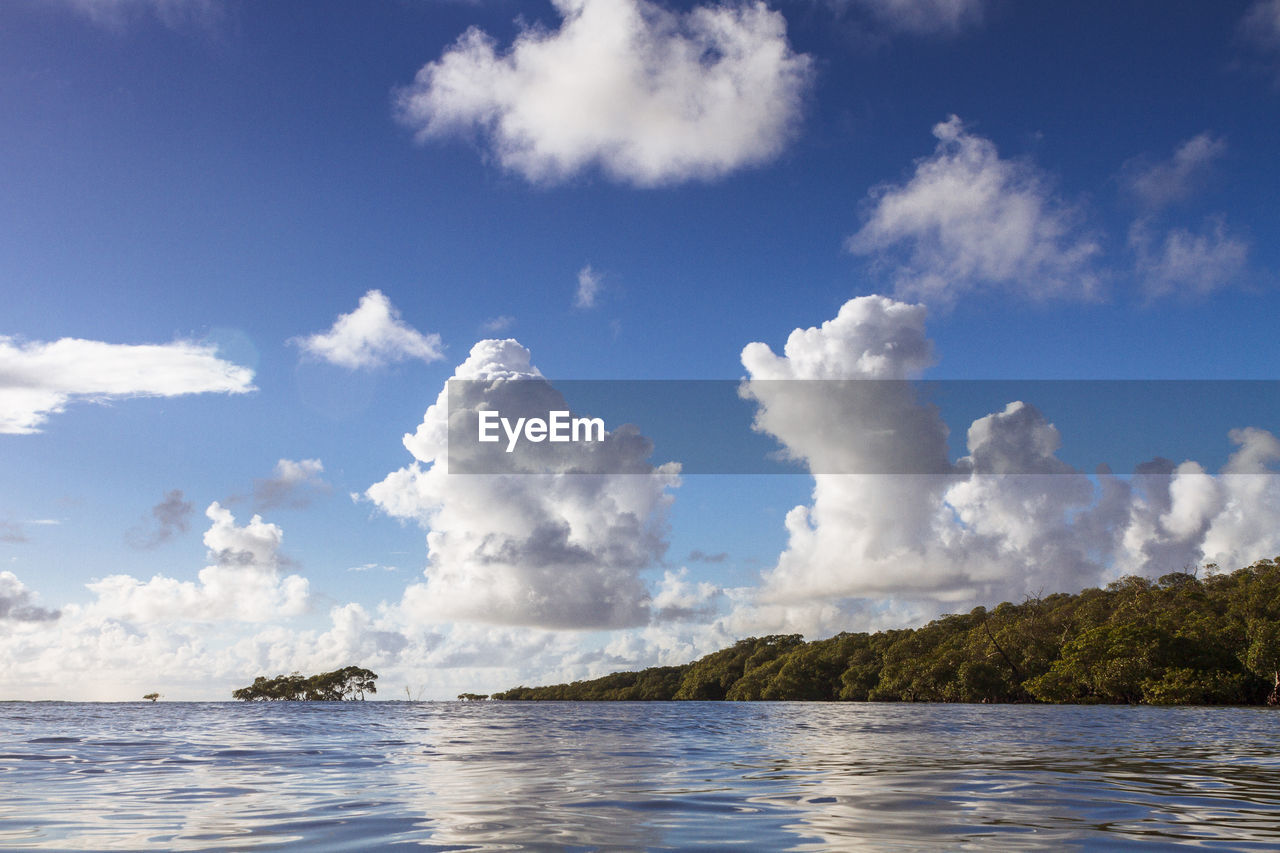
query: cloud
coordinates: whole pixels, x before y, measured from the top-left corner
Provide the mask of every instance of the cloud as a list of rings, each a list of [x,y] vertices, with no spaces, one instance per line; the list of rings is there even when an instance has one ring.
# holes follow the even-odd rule
[[[882,26],[892,31],[912,35],[935,36],[951,36],[982,22],[985,8],[985,0],[830,0],[831,4],[841,11],[851,6],[855,7],[874,18]]]
[[[164,500],[151,509],[152,522],[148,525],[141,525],[126,532],[126,541],[133,547],[146,549],[155,547],[179,533],[185,533],[189,525],[189,519],[193,511],[193,505],[184,499],[182,490],[172,490],[165,494]]]
[[[450,398],[448,381],[414,433],[405,436],[404,443],[416,461],[367,489],[365,496],[390,516],[415,521],[428,531],[426,581],[407,588],[401,607],[415,619],[436,622],[471,620],[488,623],[559,629],[612,628],[643,624],[649,620],[649,596],[640,573],[663,554],[668,491],[678,484],[678,465],[653,466],[645,461],[653,446],[633,429],[620,427],[593,444],[536,444],[512,459],[530,473],[450,474],[448,425],[485,407],[513,417],[571,407],[532,364],[529,351],[514,340],[481,340],[452,376],[456,396]]]
[[[61,0],[65,4],[85,15],[96,24],[114,28],[121,27],[132,19],[147,14],[155,15],[160,21],[169,26],[176,26],[192,21],[206,21],[219,12],[220,3],[215,0]]]
[[[1149,211],[1155,211],[1187,198],[1205,183],[1213,166],[1226,152],[1226,141],[1206,131],[1180,144],[1175,150],[1170,159],[1153,163],[1136,160],[1126,164],[1123,182],[1124,188]]]
[[[706,553],[699,549],[694,549],[687,557],[688,561],[693,562],[716,563],[722,563],[728,559],[728,552]]]
[[[602,285],[602,277],[593,270],[591,266],[587,265],[579,271],[577,278],[577,287],[574,300],[574,307],[582,309],[589,309],[596,307],[596,301]]]
[[[846,243],[853,253],[872,256],[875,266],[890,269],[897,295],[945,304],[968,292],[1004,291],[1035,299],[1057,298],[1094,299],[1100,284],[1091,264],[1101,248],[1077,228],[1075,213],[1052,195],[1048,178],[1030,164],[1001,158],[993,142],[968,132],[956,115],[932,128],[938,144],[932,155],[917,162],[913,177],[903,186],[884,185],[873,192],[867,222]]]
[[[1147,573],[1162,566],[1166,571],[1213,562],[1226,569],[1246,565],[1261,557],[1280,555],[1280,478],[1275,467],[1280,460],[1280,439],[1266,430],[1252,427],[1231,430],[1229,440],[1237,446],[1220,475],[1209,474],[1194,460],[1175,465],[1168,462],[1147,468],[1136,487],[1116,559],[1117,571]]]
[[[297,575],[282,576],[279,549],[283,536],[281,529],[255,515],[246,526],[236,526],[233,514],[215,501],[205,511],[212,524],[203,536],[211,564],[200,570],[197,583],[158,575],[146,581],[118,573],[86,584],[96,597],[93,607],[99,613],[132,622],[168,622],[177,621],[217,622],[226,621],[261,622],[305,612],[309,605],[309,581]]]
[[[834,318],[817,327],[792,331],[780,356],[764,343],[747,344],[741,356],[749,377],[742,394],[757,403],[754,428],[778,438],[789,457],[803,461],[812,472],[862,470],[873,460],[895,460],[902,465],[914,458],[930,460],[937,476],[894,476],[816,473],[812,505],[793,508],[784,518],[789,542],[775,567],[766,574],[761,601],[774,604],[911,590],[923,595],[935,589],[944,594],[958,583],[942,571],[906,573],[905,567],[919,563],[921,545],[929,541],[950,473],[946,450],[946,428],[936,413],[917,404],[910,386],[902,382],[932,364],[932,347],[924,332],[925,308],[871,295],[848,301]],[[849,385],[845,394],[827,394],[822,383],[794,380],[883,380]],[[864,386],[876,399],[866,400],[860,391]]]
[[[31,623],[48,622],[59,619],[60,613],[39,607],[34,604],[34,595],[11,571],[0,571],[0,622],[27,622]]]
[[[24,543],[29,541],[26,528],[30,526],[46,526],[59,525],[60,521],[52,519],[31,519],[18,521],[0,521],[0,542],[15,544]]]
[[[498,333],[503,332],[511,328],[515,323],[515,318],[509,315],[500,315],[485,321],[482,325],[482,329],[489,333]]]
[[[725,591],[733,607],[719,622],[729,634],[791,632],[825,635],[855,625],[867,629],[906,624],[948,612],[1052,590],[1072,591],[1128,573],[1156,575],[1209,561],[1233,568],[1280,552],[1280,440],[1260,428],[1235,429],[1228,438],[1239,447],[1219,476],[1206,473],[1195,461],[1152,460],[1126,481],[1101,471],[1091,478],[1057,458],[1063,436],[1032,402],[1016,400],[970,424],[965,457],[947,461],[947,428],[934,408],[915,399],[908,383],[864,381],[909,378],[931,363],[923,308],[872,295],[852,300],[821,327],[793,331],[781,357],[761,342],[744,347],[742,362],[749,375],[742,392],[757,404],[756,427],[776,437],[789,455],[806,462],[815,479],[810,501],[786,513],[787,545],[758,588]],[[868,470],[885,458],[897,466],[916,459],[918,474],[829,474],[828,470]],[[849,390],[834,394],[826,384],[777,380],[850,379]]]
[[[655,621],[659,622],[700,618],[704,620],[715,613],[719,602],[723,597],[723,591],[715,585],[706,581],[694,582],[688,580],[688,568],[682,567],[677,571],[665,570],[652,601]]]
[[[436,334],[424,335],[403,322],[398,311],[380,290],[370,290],[361,298],[355,311],[340,315],[328,331],[291,339],[307,355],[351,370],[376,368],[410,359],[418,359],[429,363],[443,358],[441,338]]]
[[[1247,240],[1228,232],[1221,217],[1210,217],[1198,233],[1184,228],[1173,228],[1166,232],[1162,241],[1155,237],[1149,220],[1139,219],[1130,229],[1129,244],[1136,256],[1136,270],[1147,298],[1159,298],[1168,296],[1191,297],[1204,297],[1239,280],[1246,268],[1249,251]]]
[[[69,338],[51,342],[22,343],[12,337],[0,335],[0,434],[28,434],[38,432],[51,414],[62,413],[71,401],[105,402],[117,398],[156,396],[166,397],[200,393],[244,393],[256,390],[252,384],[253,371],[218,358],[214,347],[183,341],[160,345],[124,345]]]
[[[699,6],[687,13],[670,12],[646,0],[554,0],[562,20],[558,30],[525,27],[506,54],[496,53],[494,39],[477,29],[468,30],[439,60],[424,65],[411,85],[397,92],[398,117],[422,139],[477,131],[501,166],[533,182],[558,183],[597,165],[613,180],[644,186],[713,179],[743,167],[767,162],[778,155],[797,127],[810,76],[810,59],[790,50],[783,17],[761,3],[727,3]]]
[[[255,480],[253,492],[254,506],[260,511],[281,507],[294,508],[304,508],[310,505],[313,494],[317,492],[326,493],[331,490],[331,485],[322,479],[323,465],[319,459],[306,459],[298,461],[281,459],[276,463],[273,477]]]
[[[1240,23],[1240,34],[1256,48],[1267,52],[1280,51],[1280,0],[1257,0],[1246,12]]]

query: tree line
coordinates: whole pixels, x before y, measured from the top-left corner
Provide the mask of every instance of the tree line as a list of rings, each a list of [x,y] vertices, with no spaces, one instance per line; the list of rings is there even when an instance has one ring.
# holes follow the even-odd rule
[[[250,686],[234,690],[231,695],[235,699],[245,701],[326,701],[363,700],[366,694],[376,694],[376,681],[378,675],[369,670],[352,665],[338,670],[307,676],[295,672],[289,675],[280,675],[273,678],[258,676]]]
[[[598,679],[541,687],[517,687],[492,696],[508,700],[802,700],[1176,704],[1280,704],[1280,563],[1267,559],[1230,573],[1219,573],[1211,563],[1203,579],[1190,571],[1167,574],[1155,580],[1132,576],[1075,594],[1058,594],[943,616],[920,628],[842,634],[806,643],[799,634],[747,638],[689,664],[615,673]]]

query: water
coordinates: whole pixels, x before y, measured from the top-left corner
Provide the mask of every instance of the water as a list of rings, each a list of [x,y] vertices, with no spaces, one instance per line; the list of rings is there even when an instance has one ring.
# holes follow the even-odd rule
[[[1217,850],[1273,850],[1280,846],[1280,712],[1260,709],[737,703],[387,703],[161,704],[0,703],[0,848],[51,850],[272,850],[357,851],[405,844],[428,850],[631,849],[821,850],[1114,849],[1192,846]]]

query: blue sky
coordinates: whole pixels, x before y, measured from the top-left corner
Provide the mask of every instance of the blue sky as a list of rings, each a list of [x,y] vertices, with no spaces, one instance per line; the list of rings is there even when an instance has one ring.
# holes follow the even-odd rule
[[[1274,423],[1244,421],[1186,451],[1149,448],[1183,467],[1117,490],[1081,474],[1038,489],[976,480],[904,490],[809,477],[675,476],[655,468],[643,486],[610,477],[583,491],[502,486],[471,495],[441,479],[428,442],[409,442],[450,376],[518,375],[534,366],[549,380],[802,378],[1075,379],[1270,379],[1275,377],[1277,139],[1280,131],[1280,2],[1016,4],[983,0],[798,0],[767,5],[586,0],[551,3],[406,1],[256,4],[237,0],[15,0],[0,8],[0,573],[0,640],[13,664],[0,677],[0,697],[122,699],[155,689],[175,698],[218,698],[260,673],[361,663],[384,673],[384,693],[410,685],[436,698],[689,658],[751,633],[879,628],[1045,588],[1078,588],[1128,570],[1157,574],[1192,564],[1276,556],[1274,479],[1209,475],[1274,470]],[[971,437],[974,472],[998,458],[1044,473],[1086,412],[996,408]],[[820,470],[824,438],[759,396],[766,433]],[[564,564],[533,548],[548,528],[566,529]],[[474,552],[497,536],[518,559],[477,564]],[[602,533],[631,517],[648,533]],[[472,346],[511,337],[518,349]]]

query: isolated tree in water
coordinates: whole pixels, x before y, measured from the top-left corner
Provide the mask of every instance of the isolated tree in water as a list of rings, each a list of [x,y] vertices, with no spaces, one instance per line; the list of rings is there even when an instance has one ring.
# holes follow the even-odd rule
[[[258,676],[250,686],[233,691],[232,695],[234,699],[245,701],[363,701],[366,693],[375,694],[378,675],[367,669],[355,666],[349,666],[342,669],[310,676],[303,676],[296,672],[271,678]]]

